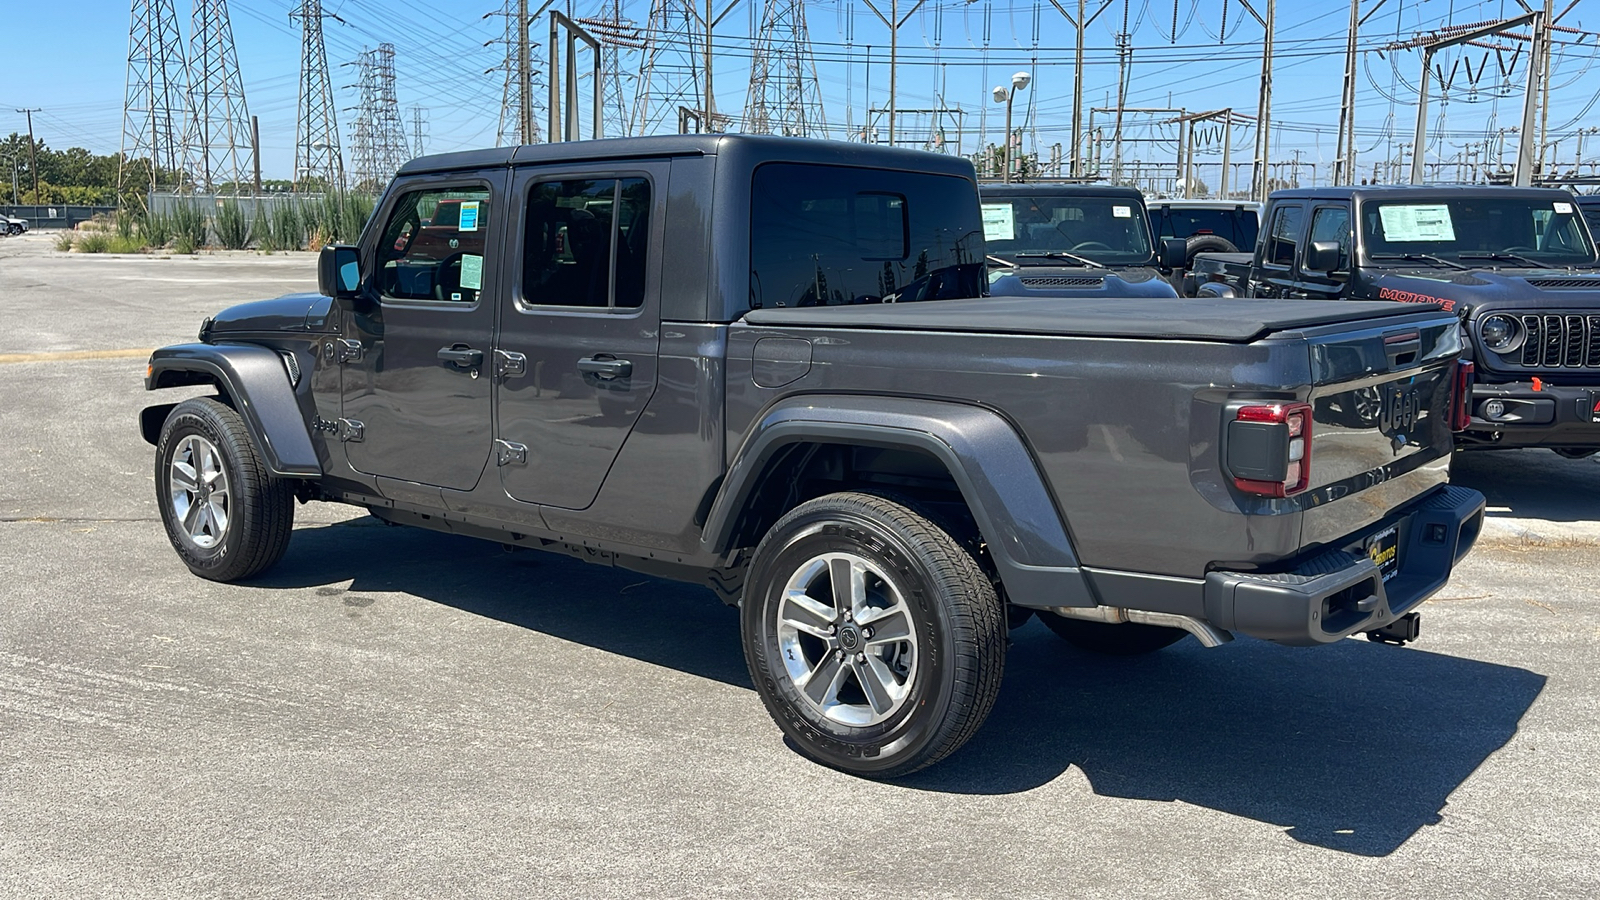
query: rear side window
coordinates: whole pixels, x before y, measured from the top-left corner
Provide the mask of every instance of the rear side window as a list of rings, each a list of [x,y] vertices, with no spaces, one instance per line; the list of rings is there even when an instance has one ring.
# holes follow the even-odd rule
[[[1309,239],[1312,243],[1327,241],[1338,242],[1340,249],[1339,260],[1337,268],[1341,270],[1348,268],[1351,235],[1349,210],[1343,207],[1322,207],[1315,210]]]
[[[490,211],[488,188],[468,188],[412,191],[402,195],[393,208],[378,247],[378,289],[385,298],[471,303],[476,300],[484,278],[486,237]]]
[[[750,308],[909,302],[982,296],[986,284],[983,230],[974,183],[960,177],[830,166],[772,163],[757,167],[752,181]]]
[[[1303,209],[1299,206],[1281,206],[1275,212],[1267,245],[1265,259],[1268,264],[1280,266],[1291,266],[1295,260],[1298,236],[1301,228]]]
[[[523,272],[523,299],[526,304],[599,308],[637,308],[643,304],[649,236],[650,184],[643,178],[606,178],[543,182],[532,186],[528,202]]]

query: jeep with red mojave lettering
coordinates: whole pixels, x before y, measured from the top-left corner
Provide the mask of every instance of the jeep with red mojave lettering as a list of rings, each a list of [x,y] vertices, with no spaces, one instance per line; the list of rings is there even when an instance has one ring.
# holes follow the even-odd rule
[[[1584,457],[1600,451],[1600,260],[1576,199],[1566,191],[1492,186],[1386,186],[1301,189],[1273,193],[1254,254],[1200,254],[1193,265],[1198,294],[1210,296],[1394,301],[1435,305],[1457,314],[1462,321],[1467,358],[1475,363],[1470,422],[1458,439],[1460,449],[1548,448],[1565,457]],[[1348,398],[1350,421],[1370,419],[1381,413],[1380,397],[1367,390]]]
[[[984,229],[972,164],[958,157],[861,144],[736,135],[685,135],[502,148],[415,159],[398,172],[357,244],[322,248],[319,292],[234,306],[203,322],[197,339],[154,352],[145,387],[211,385],[216,395],[149,406],[140,423],[155,452],[156,499],[171,546],[197,576],[232,582],[265,572],[288,548],[296,499],[351,503],[384,520],[705,584],[738,609],[751,682],[784,734],[812,759],[870,777],[905,775],[953,753],[982,723],[999,692],[1008,628],[1035,614],[1071,643],[1109,653],[1150,652],[1191,636],[1213,647],[1240,633],[1303,647],[1361,634],[1396,643],[1416,637],[1417,607],[1443,584],[1481,530],[1483,495],[1446,482],[1464,386],[1456,318],[1425,305],[986,296]],[[1333,399],[1365,387],[1380,393],[1382,413],[1364,426],[1338,420]]]

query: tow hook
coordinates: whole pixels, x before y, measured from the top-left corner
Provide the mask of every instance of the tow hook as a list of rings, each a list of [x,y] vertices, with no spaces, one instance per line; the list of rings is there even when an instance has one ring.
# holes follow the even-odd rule
[[[1420,633],[1420,614],[1413,612],[1405,615],[1379,629],[1366,632],[1366,636],[1370,641],[1400,646],[1416,640]]]

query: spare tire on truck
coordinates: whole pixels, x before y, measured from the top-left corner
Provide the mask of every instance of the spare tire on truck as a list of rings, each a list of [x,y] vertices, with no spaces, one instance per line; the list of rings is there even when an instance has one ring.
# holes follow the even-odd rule
[[[1186,269],[1192,268],[1196,255],[1203,252],[1238,252],[1238,248],[1230,241],[1216,234],[1195,234],[1186,239],[1186,248],[1185,265]]]

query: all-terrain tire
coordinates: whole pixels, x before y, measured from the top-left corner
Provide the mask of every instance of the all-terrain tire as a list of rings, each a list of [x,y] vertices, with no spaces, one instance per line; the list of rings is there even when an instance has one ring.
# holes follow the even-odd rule
[[[971,738],[989,714],[999,690],[1007,645],[1006,614],[993,582],[982,569],[970,543],[958,540],[909,502],[861,492],[842,492],[807,501],[785,515],[768,531],[755,552],[740,605],[743,645],[754,685],[776,723],[802,753],[825,765],[865,777],[888,778],[906,775],[946,758]],[[835,572],[850,583],[841,596],[834,597]],[[877,702],[893,694],[893,704]]]
[[[256,576],[278,562],[287,550],[293,526],[294,499],[290,484],[269,474],[238,412],[214,398],[196,398],[179,403],[166,418],[157,447],[155,473],[157,503],[170,543],[192,573],[214,581],[231,582]]]
[[[1067,618],[1053,613],[1040,612],[1037,617],[1054,633],[1077,648],[1104,655],[1123,656],[1141,655],[1162,649],[1187,637],[1188,633],[1179,629],[1135,623],[1112,624]]]

